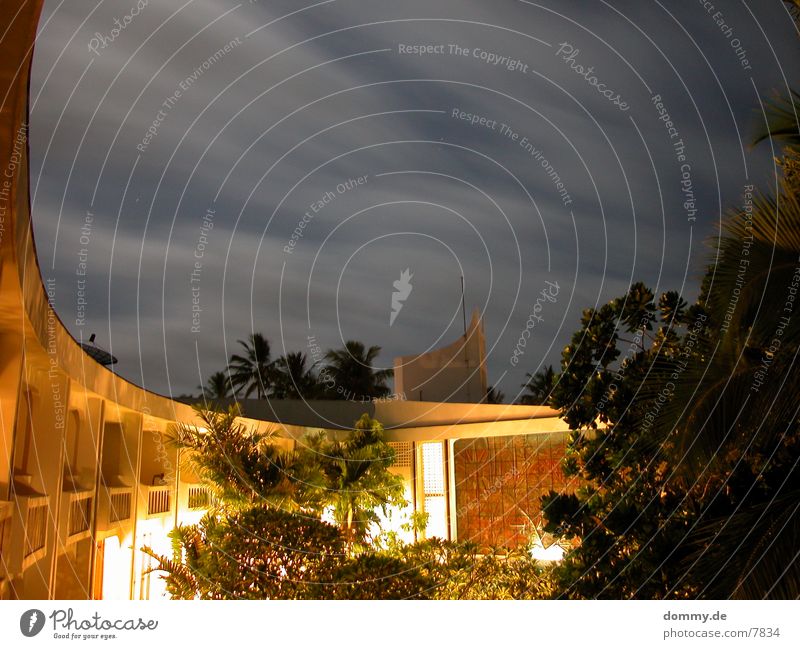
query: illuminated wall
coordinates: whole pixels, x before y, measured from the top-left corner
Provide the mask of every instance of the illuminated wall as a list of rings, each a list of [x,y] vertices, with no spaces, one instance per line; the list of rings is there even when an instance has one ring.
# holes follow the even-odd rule
[[[468,540],[483,546],[515,547],[526,542],[529,537],[531,524],[537,524],[541,513],[540,498],[551,490],[567,493],[574,489],[574,483],[568,482],[559,465],[565,451],[566,437],[565,433],[553,433],[457,440],[454,445],[455,501],[458,540]]]

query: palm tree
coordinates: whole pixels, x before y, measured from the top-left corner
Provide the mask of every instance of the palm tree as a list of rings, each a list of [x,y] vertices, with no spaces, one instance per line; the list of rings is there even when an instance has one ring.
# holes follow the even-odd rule
[[[796,149],[800,146],[800,130],[798,113],[800,115],[800,93],[790,88],[788,95],[776,95],[766,102],[766,112],[767,124],[761,128],[752,145],[754,145],[768,138],[780,141],[789,147]]]
[[[280,399],[306,399],[315,397],[318,385],[317,379],[311,367],[307,367],[307,356],[301,352],[290,352],[275,361],[274,366],[272,390],[272,397]]]
[[[785,180],[774,197],[757,193],[752,199],[752,210],[730,213],[723,223],[722,236],[712,242],[715,248],[698,301],[708,318],[697,337],[689,364],[669,358],[652,367],[639,394],[654,395],[672,380],[676,386],[673,396],[661,411],[654,427],[653,447],[666,442],[675,449],[675,482],[684,485],[687,493],[700,492],[711,500],[700,513],[691,540],[697,550],[685,566],[685,576],[702,586],[700,597],[794,598],[800,590],[800,568],[796,540],[800,534],[800,422],[798,418],[796,386],[800,383],[800,363],[796,362],[800,340],[800,303],[792,299],[800,290],[800,189]]]
[[[318,505],[322,477],[317,468],[303,465],[298,452],[282,450],[275,431],[262,432],[256,428],[250,429],[239,421],[239,409],[233,406],[225,410],[210,410],[199,404],[194,407],[198,417],[203,423],[202,427],[180,423],[171,432],[171,443],[185,451],[187,460],[204,483],[213,489],[219,506],[226,509],[240,509],[258,505],[265,505],[288,511],[309,511],[315,513],[321,511]]]
[[[333,518],[349,542],[359,543],[367,537],[370,525],[380,523],[376,511],[380,507],[386,515],[388,506],[406,506],[403,478],[388,471],[394,460],[394,451],[384,440],[384,432],[381,424],[364,413],[347,439],[341,441],[328,439],[324,433],[308,436],[303,454],[307,465],[317,465],[325,477],[325,492],[323,499],[326,506],[330,507]]]
[[[337,350],[329,350],[326,355],[327,364],[324,371],[330,383],[326,394],[332,399],[359,400],[384,397],[391,392],[387,382],[393,374],[391,369],[373,370],[373,364],[382,349],[378,346],[372,346],[366,349],[364,344],[358,341],[347,341],[344,348]]]
[[[494,386],[489,386],[487,389],[487,393],[485,402],[488,404],[500,404],[504,403],[505,399],[505,394]]]
[[[549,399],[556,381],[556,376],[552,364],[537,372],[533,375],[526,373],[527,381],[522,386],[527,391],[519,399],[520,403],[527,405],[547,405]]]
[[[207,400],[224,399],[231,397],[233,393],[233,389],[229,375],[225,372],[219,371],[210,375],[207,380],[206,386],[198,386],[202,398]]]
[[[244,396],[249,397],[254,391],[258,399],[265,399],[272,383],[272,364],[270,360],[270,346],[268,340],[260,333],[252,333],[247,341],[241,340],[237,341],[244,349],[244,355],[232,354],[228,369],[232,383],[236,391],[244,390]]]

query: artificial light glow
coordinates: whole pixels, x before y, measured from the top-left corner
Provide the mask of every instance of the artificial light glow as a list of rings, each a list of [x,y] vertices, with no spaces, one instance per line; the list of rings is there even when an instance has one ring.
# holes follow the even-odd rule
[[[533,559],[546,562],[557,562],[562,560],[564,555],[564,550],[559,544],[555,543],[546,548],[540,543],[535,543],[530,550],[530,554]]]

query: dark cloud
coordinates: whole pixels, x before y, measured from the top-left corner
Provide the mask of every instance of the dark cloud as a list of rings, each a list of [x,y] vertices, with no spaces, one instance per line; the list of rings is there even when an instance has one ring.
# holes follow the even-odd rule
[[[511,396],[527,371],[557,360],[583,308],[620,294],[634,278],[664,289],[686,286],[691,296],[722,209],[738,204],[745,183],[764,184],[774,174],[768,145],[747,148],[758,123],[758,97],[796,82],[796,33],[781,3],[716,2],[730,33],[697,3],[586,2],[375,2],[337,0],[304,9],[295,2],[149,2],[136,17],[125,19],[135,1],[90,5],[47,1],[36,48],[32,83],[31,138],[34,222],[43,273],[58,280],[60,314],[75,335],[95,332],[120,360],[119,373],[153,390],[191,391],[204,375],[222,366],[236,341],[255,329],[268,335],[276,351],[304,349],[310,333],[326,348],[351,337],[384,347],[380,363],[450,341],[461,332],[459,276],[464,273],[468,306],[484,309],[491,377]],[[562,287],[516,369],[508,359],[545,279]],[[690,224],[681,191],[681,162],[650,98],[660,94],[686,146],[697,215]],[[631,106],[622,112],[556,54],[562,42],[579,51],[571,63],[586,67]],[[406,267],[413,271],[413,292],[393,326],[388,326],[392,283]],[[88,301],[84,327],[75,325],[76,264],[86,248]],[[329,192],[333,197],[310,218],[291,254],[283,252],[303,215]],[[200,260],[200,332],[192,332],[192,271]],[[446,53],[421,56],[398,53],[399,45],[444,45]],[[528,67],[511,71],[472,55],[476,48]],[[496,122],[494,129],[453,117],[454,108]],[[96,43],[111,36],[115,18],[127,26],[104,48]],[[367,175],[366,183],[337,192],[339,184]],[[89,242],[80,242],[88,212],[92,215]],[[571,200],[566,205],[551,174],[557,174]],[[449,53],[450,43],[471,49],[467,57]],[[733,38],[747,54],[748,70],[736,55]],[[214,210],[212,230],[203,225],[208,208]],[[516,140],[499,131],[501,122],[513,129]]]

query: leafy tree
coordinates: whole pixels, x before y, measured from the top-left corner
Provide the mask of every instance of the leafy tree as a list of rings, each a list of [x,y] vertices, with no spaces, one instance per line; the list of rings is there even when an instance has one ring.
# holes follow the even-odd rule
[[[176,599],[307,599],[319,596],[319,583],[329,583],[334,573],[347,559],[343,540],[337,528],[312,517],[304,517],[263,506],[254,507],[221,515],[212,513],[204,517],[198,525],[177,527],[171,534],[173,541],[173,558],[155,554],[149,547],[143,550],[157,560],[156,570],[163,572],[168,592]]]
[[[787,145],[780,163],[785,177],[774,197],[756,191],[750,208],[728,214],[696,303],[690,307],[675,293],[664,293],[657,302],[648,288],[636,283],[625,297],[584,312],[580,328],[562,354],[562,369],[552,400],[573,430],[564,469],[584,483],[574,495],[552,493],[544,499],[549,531],[573,535],[581,541],[557,571],[558,589],[568,597],[697,597],[796,598],[800,590],[800,471],[800,415],[793,389],[800,377],[797,355],[800,350],[800,188],[796,147],[800,141],[796,109],[797,93],[771,104],[767,130],[757,138],[774,137]]]
[[[779,198],[756,197],[752,210],[729,216],[697,303],[690,307],[675,293],[664,293],[657,302],[648,288],[636,283],[627,295],[583,314],[581,327],[563,353],[562,371],[552,399],[573,431],[564,470],[584,483],[574,495],[552,493],[543,501],[549,531],[579,537],[580,545],[568,555],[558,572],[559,588],[569,597],[796,597],[800,589],[800,479],[796,459],[800,454],[800,422],[794,393],[786,388],[800,380],[800,365],[795,361],[800,341],[800,318],[792,319],[795,293],[800,292],[800,212],[797,196],[786,188]]]
[[[203,423],[203,428],[182,424],[175,428],[172,436],[174,444],[188,451],[188,459],[201,479],[213,489],[217,498],[224,507],[238,509],[266,503],[278,508],[299,511],[319,511],[320,476],[314,474],[312,467],[302,463],[298,453],[281,449],[273,432],[264,433],[254,429],[249,429],[237,420],[239,413],[234,406],[223,412],[206,409],[199,405],[194,408]]]
[[[324,476],[325,492],[322,498],[326,506],[330,508],[333,517],[347,539],[352,542],[363,542],[367,537],[371,525],[377,525],[380,520],[375,510],[381,509],[386,513],[389,506],[405,506],[403,478],[388,471],[394,460],[394,450],[385,442],[382,425],[365,414],[356,423],[354,431],[343,441],[330,439],[323,433],[306,437],[306,446],[302,453],[302,460],[307,466],[317,466]]]
[[[391,393],[387,382],[392,376],[393,372],[389,369],[377,370],[373,369],[374,363],[381,350],[380,346],[372,346],[367,349],[363,343],[356,341],[347,341],[343,349],[335,350],[329,350],[326,355],[326,364],[324,371],[329,383],[326,393],[329,398],[348,400],[360,400],[385,397]]]
[[[261,333],[252,333],[247,341],[239,340],[238,342],[244,349],[244,355],[232,354],[228,369],[232,383],[237,391],[244,390],[244,396],[249,397],[254,391],[258,399],[266,398],[272,382],[272,364],[270,360],[270,346],[268,341]]]
[[[184,449],[198,474],[217,494],[216,506],[195,526],[180,526],[172,532],[173,554],[170,558],[144,548],[156,561],[154,571],[161,573],[173,599],[261,599],[285,598],[366,599],[541,598],[551,595],[550,569],[537,563],[524,551],[503,555],[479,554],[475,545],[431,539],[417,544],[403,544],[394,533],[370,535],[379,509],[404,504],[402,479],[388,471],[395,455],[384,441],[382,425],[365,414],[343,440],[328,440],[322,433],[308,437],[306,447],[297,452],[282,451],[275,436],[241,425],[235,407],[221,413],[198,408],[203,427],[178,426],[173,441]],[[332,513],[336,526],[319,520],[325,510]],[[414,529],[423,524],[421,516],[414,516]]]
[[[549,494],[542,503],[548,520],[545,531],[559,535],[579,537],[580,545],[568,554],[557,574],[562,594],[570,597],[653,598],[687,596],[695,591],[685,584],[677,588],[668,568],[688,558],[692,550],[685,539],[698,512],[694,499],[685,500],[682,486],[668,480],[670,464],[644,423],[649,421],[661,395],[640,392],[650,369],[659,359],[680,355],[682,337],[693,315],[703,321],[700,310],[685,311],[677,294],[667,294],[656,304],[652,291],[641,284],[634,284],[626,295],[596,309],[584,310],[580,328],[563,352],[562,371],[551,399],[573,431],[563,469],[567,475],[579,478],[584,485],[574,494]],[[663,557],[670,555],[673,563],[662,569]]]
[[[315,398],[318,392],[319,385],[312,368],[307,365],[307,356],[301,352],[290,352],[275,361],[274,366],[272,389],[272,397],[279,399],[306,399]]]
[[[528,405],[547,405],[550,396],[555,385],[556,375],[552,366],[550,365],[532,374],[526,373],[527,380],[522,386],[525,391],[519,400],[521,404]]]

